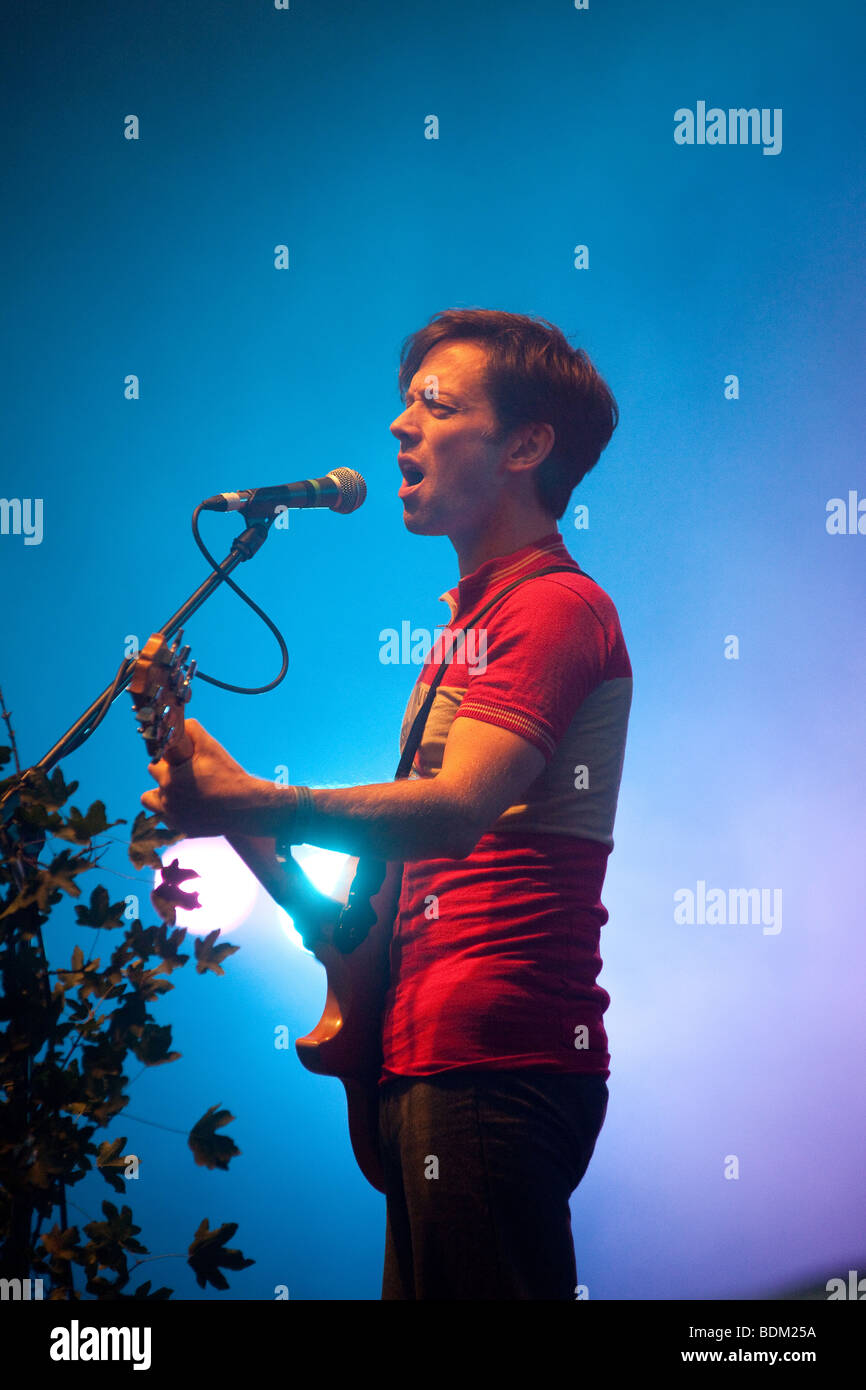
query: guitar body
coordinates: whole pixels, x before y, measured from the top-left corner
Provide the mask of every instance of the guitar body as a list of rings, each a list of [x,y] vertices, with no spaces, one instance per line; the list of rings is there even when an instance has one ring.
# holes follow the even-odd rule
[[[381,890],[370,902],[377,919],[364,940],[349,954],[343,954],[327,941],[310,947],[327,972],[327,995],[322,1016],[312,1032],[296,1041],[296,1050],[302,1064],[312,1073],[338,1077],[346,1090],[350,1138],[357,1163],[367,1180],[379,1191],[385,1191],[378,1147],[378,1085],[382,1062],[381,1027],[388,976],[389,952],[400,887],[402,865],[390,864]]]
[[[308,948],[325,968],[327,992],[322,1015],[314,1030],[294,1043],[299,1060],[310,1073],[338,1078],[345,1088],[350,1139],[359,1169],[375,1189],[385,1192],[378,1145],[378,1086],[382,1061],[381,1028],[389,974],[389,954],[402,877],[402,864],[389,863],[382,887],[369,902],[376,919],[364,940],[348,955],[340,951],[328,940],[343,905],[317,892],[293,857],[277,860],[274,839],[231,836],[227,840],[277,903],[291,915]]]
[[[385,1191],[378,1146],[378,1084],[382,1059],[381,1038],[382,1016],[388,981],[389,951],[401,882],[402,864],[389,863],[382,887],[370,901],[376,919],[365,939],[347,955],[337,949],[329,940],[344,905],[317,891],[293,857],[277,858],[274,838],[230,835],[228,842],[273,898],[291,916],[306,944],[326,970],[327,990],[323,1014],[313,1031],[295,1042],[300,1062],[314,1074],[338,1077],[346,1091],[350,1141],[360,1170],[375,1189]],[[143,650],[129,688],[151,759],[162,757],[176,766],[192,757],[193,746],[183,722],[193,668],[183,671],[189,648],[179,649],[180,636],[170,650],[161,633],[154,633]]]

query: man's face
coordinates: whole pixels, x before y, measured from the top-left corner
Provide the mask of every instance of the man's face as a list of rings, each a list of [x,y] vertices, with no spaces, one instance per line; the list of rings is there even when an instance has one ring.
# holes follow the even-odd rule
[[[505,442],[493,443],[499,425],[482,383],[487,351],[476,342],[458,340],[441,342],[428,352],[408,387],[403,411],[389,427],[401,444],[398,460],[404,479],[398,493],[404,504],[404,524],[411,533],[448,536],[453,540],[480,534],[495,508],[507,474],[504,466]]]

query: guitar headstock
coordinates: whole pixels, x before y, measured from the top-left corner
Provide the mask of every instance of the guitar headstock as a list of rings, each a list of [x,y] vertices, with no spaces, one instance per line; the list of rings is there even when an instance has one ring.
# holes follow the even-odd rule
[[[191,696],[191,683],[196,667],[196,661],[189,662],[190,646],[181,646],[183,633],[181,629],[170,647],[160,631],[152,634],[138,659],[129,687],[141,733],[152,762],[164,758],[179,762],[189,756],[188,740],[184,730],[184,710]]]

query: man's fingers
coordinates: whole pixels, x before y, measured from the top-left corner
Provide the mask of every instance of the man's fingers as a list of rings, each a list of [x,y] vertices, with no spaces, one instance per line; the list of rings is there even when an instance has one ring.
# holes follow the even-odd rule
[[[179,764],[170,764],[165,759],[148,764],[148,772],[160,787],[165,787],[172,783],[176,785],[182,785],[191,777],[191,758]]]
[[[185,730],[189,736],[193,744],[195,751],[201,752],[210,744],[216,742],[203,726],[195,718],[189,718],[184,721]]]

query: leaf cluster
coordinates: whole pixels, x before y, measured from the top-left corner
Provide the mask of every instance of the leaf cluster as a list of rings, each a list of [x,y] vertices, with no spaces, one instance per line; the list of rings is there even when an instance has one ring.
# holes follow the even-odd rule
[[[126,1195],[129,1166],[142,1160],[125,1152],[127,1137],[102,1138],[99,1134],[115,1122],[128,1103],[129,1059],[148,1069],[177,1061],[170,1023],[158,1022],[152,1011],[174,987],[169,977],[191,958],[182,950],[187,931],[174,925],[177,905],[195,905],[179,885],[191,874],[172,865],[153,901],[163,921],[147,927],[99,883],[75,909],[77,926],[94,930],[106,944],[97,957],[76,945],[69,959],[51,968],[48,952],[52,912],[66,899],[80,900],[79,876],[96,868],[102,848],[95,838],[121,822],[108,820],[104,804],[97,800],[85,811],[64,806],[77,787],[56,768],[50,777],[29,775],[0,782],[6,807],[0,839],[0,1272],[6,1278],[43,1277],[52,1299],[82,1298],[73,1271],[83,1270],[84,1297],[167,1299],[172,1290],[145,1282],[129,1293],[130,1257],[147,1256],[129,1206],[102,1202],[103,1220],[76,1227],[66,1219],[66,1193],[95,1169],[119,1195]],[[186,1255],[201,1287],[229,1288],[222,1269],[244,1269],[253,1262],[225,1245],[237,1228],[232,1222],[211,1230],[206,1219],[201,1222]],[[192,1128],[188,1141],[197,1164],[224,1170],[239,1151],[230,1137],[215,1133],[234,1118],[217,1105],[211,1106]],[[141,812],[132,828],[128,855],[135,868],[163,867],[156,850],[181,838]],[[212,933],[193,942],[197,972],[223,974],[222,960],[239,949]],[[50,840],[67,841],[66,847],[47,850]],[[8,761],[9,749],[0,747],[0,768]]]

